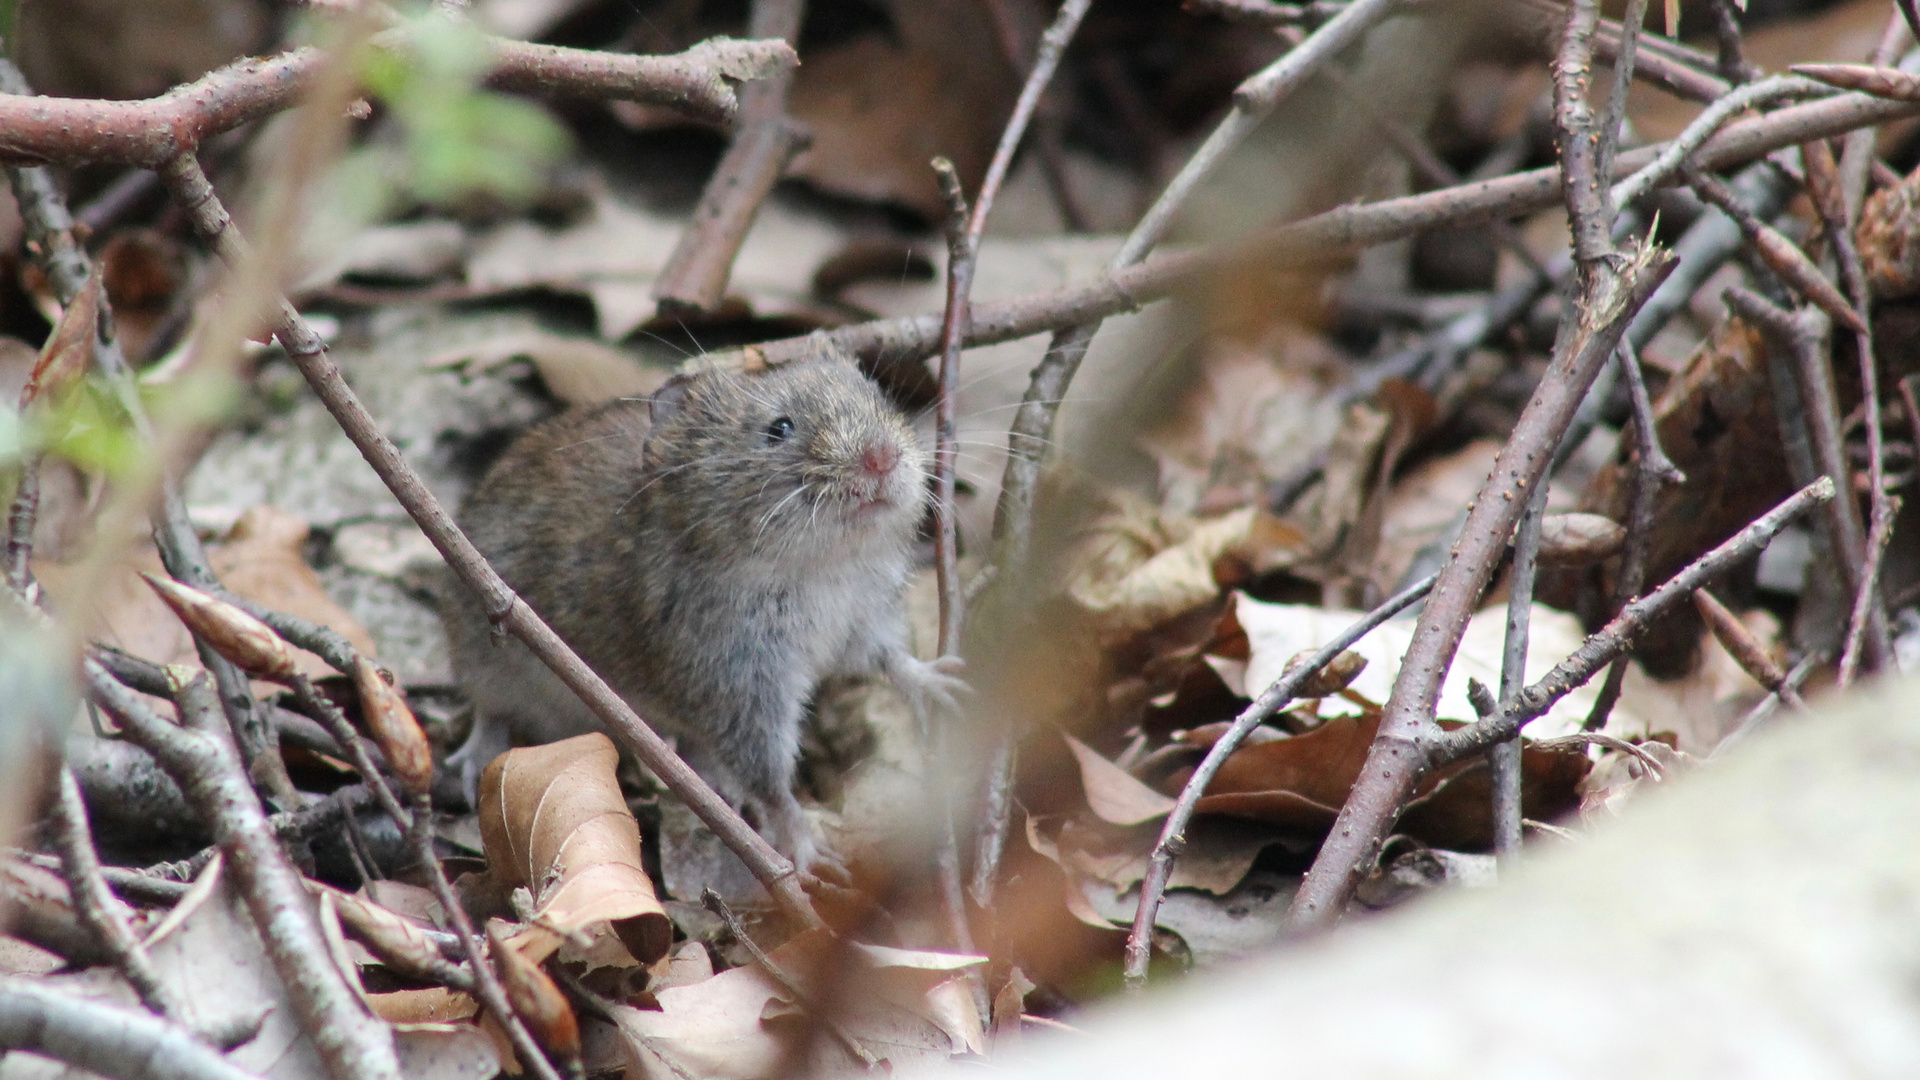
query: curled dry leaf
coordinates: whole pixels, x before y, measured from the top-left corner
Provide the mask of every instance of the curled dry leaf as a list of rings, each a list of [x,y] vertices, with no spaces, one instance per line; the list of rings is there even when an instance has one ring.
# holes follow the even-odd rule
[[[408,792],[415,796],[424,796],[430,791],[433,777],[433,760],[431,747],[416,718],[395,687],[389,684],[372,663],[363,656],[356,658],[353,676],[365,720],[395,773]]]
[[[491,873],[504,889],[528,887],[536,903],[531,931],[544,939],[538,944],[521,942],[530,959],[543,959],[566,937],[608,928],[638,963],[649,964],[665,955],[671,940],[671,924],[642,865],[639,829],[623,798],[615,774],[619,753],[606,735],[593,733],[546,745],[512,750],[495,759],[483,773],[480,790],[480,829]]]
[[[148,584],[192,632],[222,656],[253,676],[279,682],[289,681],[298,673],[289,648],[280,636],[258,619],[230,603],[198,590],[150,573],[142,573]]]
[[[1539,560],[1544,566],[1577,567],[1592,565],[1617,553],[1624,547],[1626,531],[1622,525],[1603,515],[1592,513],[1562,513],[1545,516],[1541,522]]]
[[[1284,568],[1307,552],[1306,537],[1293,527],[1253,506],[1200,522],[1165,517],[1142,500],[1118,494],[1114,510],[1088,530],[1072,560],[1075,569],[1068,585],[1069,596],[1106,636],[1116,639],[1160,624],[1219,598],[1223,573],[1232,584],[1254,573]]]
[[[58,398],[78,383],[94,363],[102,279],[96,274],[89,277],[85,286],[63,312],[44,345],[21,394],[19,403],[22,410],[42,397]]]
[[[487,926],[490,954],[512,1007],[541,1046],[563,1062],[577,1062],[581,1054],[579,1025],[570,1004],[549,975],[511,942],[504,924],[496,920]]]

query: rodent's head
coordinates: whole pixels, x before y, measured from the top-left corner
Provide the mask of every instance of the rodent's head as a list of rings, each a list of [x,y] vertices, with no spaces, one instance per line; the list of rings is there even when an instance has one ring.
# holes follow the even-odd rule
[[[821,555],[852,554],[869,544],[905,545],[921,521],[927,496],[925,457],[904,417],[849,360],[826,358],[789,364],[760,373],[713,371],[674,379],[654,395],[646,455],[649,486],[658,489],[651,501],[693,539],[709,547],[748,545],[755,551],[771,554],[815,547]],[[732,505],[716,509],[716,498]]]

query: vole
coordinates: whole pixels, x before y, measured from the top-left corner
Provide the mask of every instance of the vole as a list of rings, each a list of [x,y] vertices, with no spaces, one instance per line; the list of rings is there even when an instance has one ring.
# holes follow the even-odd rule
[[[805,868],[817,855],[792,788],[806,703],[821,680],[829,675],[879,673],[891,679],[923,719],[964,687],[947,667],[918,660],[908,651],[903,595],[928,494],[926,458],[905,419],[848,359],[829,355],[757,373],[715,370],[674,378],[648,399],[623,400],[572,411],[527,431],[491,469],[461,509],[460,524],[510,585],[620,694],[779,849]],[[450,761],[472,796],[481,770],[509,745],[548,742],[598,729],[586,707],[516,639],[496,644],[478,600],[463,590],[445,609],[455,675],[476,704],[474,732]]]

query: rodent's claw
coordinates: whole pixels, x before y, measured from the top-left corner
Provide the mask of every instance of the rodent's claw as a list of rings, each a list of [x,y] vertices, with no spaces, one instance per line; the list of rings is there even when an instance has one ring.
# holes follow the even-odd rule
[[[932,661],[924,661],[904,653],[898,653],[891,657],[887,666],[888,675],[918,717],[924,722],[937,714],[956,715],[963,711],[963,702],[972,696],[973,690],[957,673],[965,668],[964,660],[955,656],[945,656]]]
[[[844,892],[852,890],[854,882],[850,866],[838,852],[826,846],[816,846],[811,864],[801,868],[803,886],[812,892],[817,886]]]

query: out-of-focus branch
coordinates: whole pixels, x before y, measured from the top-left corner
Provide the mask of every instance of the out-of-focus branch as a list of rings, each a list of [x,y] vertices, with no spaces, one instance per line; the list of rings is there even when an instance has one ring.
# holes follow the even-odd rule
[[[199,1041],[190,1031],[144,1012],[77,996],[39,981],[16,976],[0,976],[0,1051],[15,1050],[38,1054],[112,1080],[261,1080],[233,1063],[217,1050]]]
[[[154,168],[200,146],[208,137],[294,106],[328,62],[325,49],[301,48],[272,57],[242,59],[150,100],[118,101],[0,94],[0,160],[25,163],[113,163]],[[491,38],[492,62],[482,81],[493,88],[533,94],[631,100],[674,108],[712,124],[730,124],[738,107],[734,84],[791,70],[797,59],[786,42],[715,39],[669,57],[616,54]]]
[[[1341,207],[1290,223],[1263,228],[1243,242],[1219,248],[1163,254],[1090,281],[1027,296],[976,304],[963,341],[968,348],[1008,341],[1140,308],[1214,275],[1243,265],[1269,268],[1312,265],[1357,249],[1408,237],[1431,229],[1464,225],[1537,212],[1559,201],[1558,168],[1543,168],[1416,195]],[[1779,109],[1767,115],[1731,123],[1702,146],[1691,159],[1704,170],[1723,169],[1750,162],[1775,150],[1920,113],[1920,102],[1889,101],[1862,94],[1847,94]],[[811,335],[759,343],[742,350],[760,363],[777,364],[805,358],[826,344],[878,365],[916,364],[938,350],[942,315],[927,314],[857,323]],[[1651,163],[1666,143],[1619,153],[1613,175],[1622,179]]]

